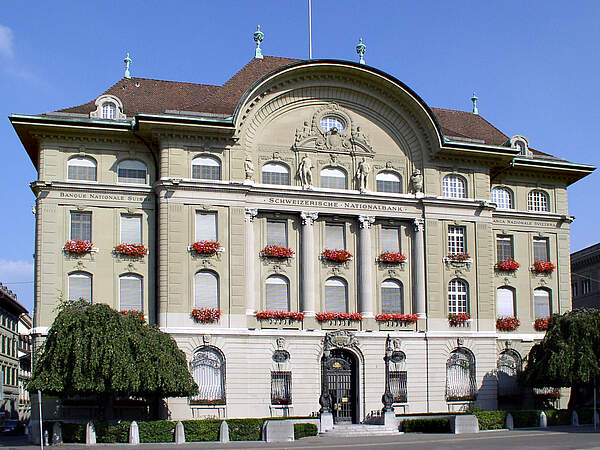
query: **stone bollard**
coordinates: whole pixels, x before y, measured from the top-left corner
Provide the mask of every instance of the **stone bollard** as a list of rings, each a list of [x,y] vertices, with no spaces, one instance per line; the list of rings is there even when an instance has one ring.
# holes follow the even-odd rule
[[[599,411],[595,411],[593,420],[593,424],[595,428],[599,426],[597,425],[600,425],[600,416],[598,412]]]
[[[507,413],[505,421],[505,425],[507,429],[512,430],[514,429],[514,421],[513,417],[511,413]]]
[[[62,444],[63,442],[62,435],[62,431],[60,422],[54,422],[52,430],[52,445]]]
[[[571,417],[571,425],[574,426],[579,426],[579,422],[578,415],[576,411],[573,411]]]
[[[547,422],[547,418],[544,412],[545,411],[541,411],[539,417],[539,427],[542,428],[546,428],[548,427]]]
[[[94,425],[92,421],[88,421],[86,427],[86,444],[96,444],[96,434]]]
[[[186,442],[185,437],[185,432],[184,427],[181,421],[178,421],[175,428],[175,444],[182,444]]]
[[[221,443],[227,443],[230,441],[229,438],[229,430],[228,425],[226,421],[222,421],[220,426],[219,435],[219,439]]]
[[[43,434],[44,440],[44,446],[49,446],[49,435],[48,430],[44,430]]]
[[[132,421],[130,425],[129,434],[129,444],[135,445],[139,445],[140,443],[139,434],[139,430],[138,425],[136,421]]]

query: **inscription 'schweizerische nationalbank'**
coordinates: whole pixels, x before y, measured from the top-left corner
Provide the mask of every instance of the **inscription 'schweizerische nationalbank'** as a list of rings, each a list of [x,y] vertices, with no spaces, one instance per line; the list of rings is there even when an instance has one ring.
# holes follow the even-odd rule
[[[274,205],[289,206],[321,207],[323,208],[342,209],[363,210],[389,212],[405,212],[409,210],[402,206],[355,202],[343,201],[294,199],[275,197],[269,197],[267,202]]]

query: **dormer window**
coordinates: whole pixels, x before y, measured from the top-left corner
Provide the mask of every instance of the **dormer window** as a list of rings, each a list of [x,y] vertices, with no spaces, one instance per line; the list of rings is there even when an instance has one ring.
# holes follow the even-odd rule
[[[123,104],[119,98],[113,95],[104,94],[97,98],[95,102],[96,109],[90,113],[90,118],[113,120],[121,120],[127,118],[123,112]]]
[[[115,119],[116,117],[116,105],[112,102],[105,102],[102,106],[102,114],[101,118],[106,119]]]
[[[529,145],[528,140],[524,137],[519,135],[515,135],[510,140],[510,144],[512,148],[519,149],[519,156],[530,156],[531,152],[529,149]]]

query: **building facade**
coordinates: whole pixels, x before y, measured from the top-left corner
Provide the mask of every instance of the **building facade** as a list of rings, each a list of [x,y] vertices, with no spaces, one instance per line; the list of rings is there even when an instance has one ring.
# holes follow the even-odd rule
[[[27,388],[27,384],[31,377],[32,357],[32,347],[30,331],[32,327],[32,319],[27,313],[23,313],[19,317],[18,329],[19,337],[17,352],[19,360],[19,377],[18,381],[19,393],[19,418],[24,421],[29,420],[31,413],[31,405],[30,394]]]
[[[526,137],[505,135],[476,113],[430,108],[416,93],[391,75],[363,64],[333,60],[294,60],[259,55],[221,87],[126,77],[88,104],[36,116],[14,115],[10,118],[40,175],[31,185],[36,197],[36,279],[34,332],[42,337],[53,321],[57,299],[86,299],[122,310],[138,310],[172,336],[186,355],[201,392],[194,398],[168,399],[168,416],[175,418],[305,415],[318,411],[326,400],[337,422],[360,422],[380,407],[386,381],[384,358],[387,349],[390,362],[388,381],[397,413],[458,410],[475,404],[491,409],[519,394],[514,378],[533,343],[543,337],[533,322],[571,308],[567,186],[594,170],[589,166],[571,163],[529,148]]]
[[[600,308],[600,242],[571,254],[571,281],[573,304],[573,308]]]

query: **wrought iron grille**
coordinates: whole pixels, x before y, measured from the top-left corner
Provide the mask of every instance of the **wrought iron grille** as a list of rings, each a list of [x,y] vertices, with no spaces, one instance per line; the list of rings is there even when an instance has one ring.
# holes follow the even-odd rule
[[[522,361],[520,356],[516,351],[508,350],[501,353],[497,362],[498,392],[498,396],[503,397],[515,395],[519,394],[520,390],[517,381],[517,375],[520,371],[522,366]]]
[[[464,348],[458,348],[452,352],[447,362],[446,375],[446,399],[449,401],[474,400],[476,396],[476,378],[475,359],[472,353],[468,350]]]
[[[271,371],[271,404],[276,405],[288,405],[292,403],[292,379],[290,371]]]
[[[390,386],[390,390],[394,398],[393,402],[407,402],[407,371],[389,371]]]
[[[199,394],[191,398],[195,401],[204,401],[218,403],[225,403],[225,365],[224,360],[220,354],[215,350],[210,348],[203,348],[196,352],[190,364],[192,375],[199,388]]]

